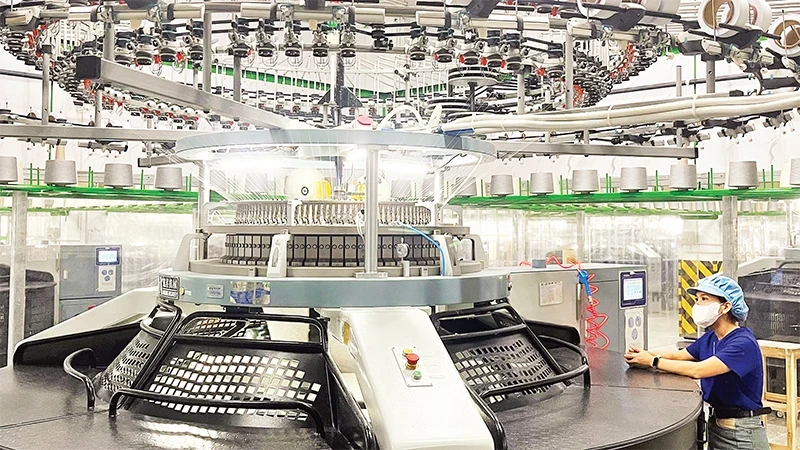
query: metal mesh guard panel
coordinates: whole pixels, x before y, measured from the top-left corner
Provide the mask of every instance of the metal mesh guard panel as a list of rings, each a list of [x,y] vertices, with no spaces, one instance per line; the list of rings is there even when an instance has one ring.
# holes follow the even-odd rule
[[[490,389],[517,385],[550,377],[554,374],[541,355],[529,342],[518,335],[513,335],[504,338],[492,339],[487,339],[464,346],[456,344],[448,346],[455,366],[466,383],[473,388],[478,395]],[[517,396],[546,393],[552,386],[546,386],[519,392],[511,395]],[[488,397],[487,402],[491,404],[505,400],[507,395]]]
[[[245,337],[253,339],[265,340],[269,340],[270,336],[267,321],[263,320],[243,319],[211,318],[198,318],[193,320],[182,329],[181,334],[212,337],[224,337],[241,338]]]
[[[325,367],[320,355],[297,355],[256,350],[226,348],[222,355],[212,349],[201,351],[179,345],[174,347],[147,389],[152,392],[169,395],[209,399],[254,401],[263,400],[295,400],[308,402],[319,410],[328,408],[327,388],[324,384],[324,371],[314,370],[312,361],[300,360],[310,357],[320,358],[320,366]],[[265,410],[224,408],[184,405],[151,401],[145,401],[161,408],[166,408],[180,415],[191,415],[197,418],[205,417],[217,423],[220,415],[228,416],[231,422],[243,425],[253,421],[237,419],[265,417],[298,422],[298,426],[312,426],[306,413],[295,410]],[[167,414],[172,418],[176,414]],[[319,411],[325,416],[326,411]]]
[[[121,388],[129,388],[139,373],[157,344],[157,339],[141,331],[134,338],[112,362],[106,370],[101,374],[100,383],[102,388],[109,393],[109,396]]]
[[[766,294],[779,294],[789,296],[800,297],[800,280],[798,280],[796,284],[792,285],[788,284],[775,285],[769,284],[765,284],[760,291]]]

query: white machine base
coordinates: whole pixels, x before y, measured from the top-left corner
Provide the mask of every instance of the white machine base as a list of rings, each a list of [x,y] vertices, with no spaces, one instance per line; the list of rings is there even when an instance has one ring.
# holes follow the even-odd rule
[[[357,309],[323,310],[321,314],[331,318],[330,333],[346,345],[358,364],[357,376],[380,448],[409,450],[435,448],[439,450],[493,450],[493,440],[475,404],[426,313],[416,308],[382,308],[378,309]],[[406,367],[405,348],[417,353],[419,360],[415,369],[422,375],[418,381],[412,378],[412,371]]]

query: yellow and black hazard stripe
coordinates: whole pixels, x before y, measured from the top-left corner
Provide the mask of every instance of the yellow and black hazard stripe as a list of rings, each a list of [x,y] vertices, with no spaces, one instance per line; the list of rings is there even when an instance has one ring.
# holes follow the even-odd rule
[[[688,337],[699,338],[698,327],[694,322],[691,315],[693,305],[695,300],[693,295],[689,294],[688,289],[697,285],[699,280],[714,274],[720,272],[722,268],[722,261],[679,260],[678,269],[679,293],[679,335],[684,338]]]

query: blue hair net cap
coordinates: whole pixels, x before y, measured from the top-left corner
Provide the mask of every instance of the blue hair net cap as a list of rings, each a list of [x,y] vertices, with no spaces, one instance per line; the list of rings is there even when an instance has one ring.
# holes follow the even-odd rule
[[[746,320],[749,310],[745,302],[743,291],[736,281],[728,277],[718,274],[701,279],[696,287],[688,289],[689,294],[696,295],[697,292],[702,292],[719,297],[732,304],[732,314],[740,321]]]

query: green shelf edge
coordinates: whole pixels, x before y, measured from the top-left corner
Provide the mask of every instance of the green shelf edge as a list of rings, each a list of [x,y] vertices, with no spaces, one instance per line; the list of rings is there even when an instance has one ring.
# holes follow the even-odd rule
[[[800,199],[800,188],[779,188],[775,189],[751,189],[747,190],[725,189],[682,191],[652,191],[633,193],[617,193],[571,194],[567,195],[555,194],[543,196],[474,197],[462,198],[454,198],[448,203],[455,206],[487,207],[513,209],[523,209],[527,206],[534,205],[570,205],[609,203],[676,202],[717,201],[725,197],[735,196],[740,200],[787,200]]]
[[[197,202],[197,192],[177,191],[163,191],[159,190],[96,188],[72,186],[26,185],[1,185],[0,190],[0,196],[8,196],[15,192],[27,192],[30,197],[43,198],[90,199],[113,200],[142,201],[177,202]],[[212,198],[222,199],[218,194],[213,193]]]

